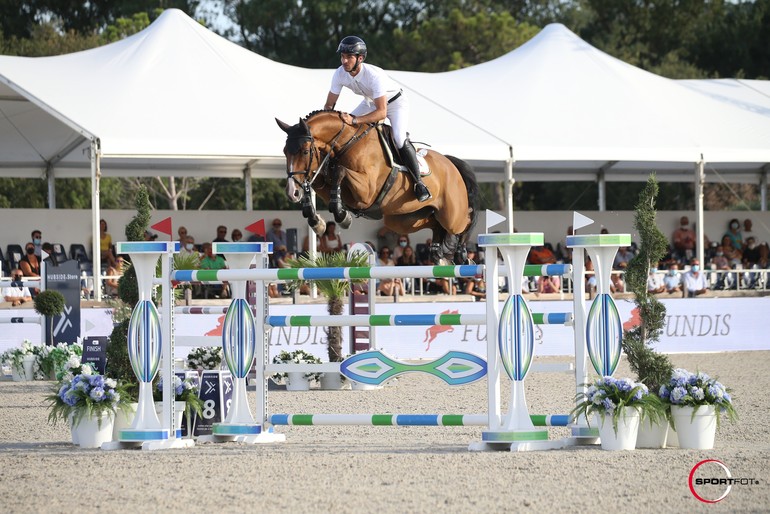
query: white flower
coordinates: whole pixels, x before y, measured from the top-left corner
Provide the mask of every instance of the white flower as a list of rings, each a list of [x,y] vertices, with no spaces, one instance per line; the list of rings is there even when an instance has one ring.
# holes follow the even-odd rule
[[[107,388],[114,389],[117,385],[117,381],[114,379],[110,378],[106,378],[104,383]]]

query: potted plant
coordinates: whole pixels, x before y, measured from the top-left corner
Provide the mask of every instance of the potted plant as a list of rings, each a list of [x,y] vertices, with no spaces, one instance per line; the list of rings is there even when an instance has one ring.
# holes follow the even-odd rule
[[[197,370],[200,372],[204,370],[215,370],[220,368],[222,360],[223,352],[222,347],[195,347],[187,354],[187,367],[190,369]]]
[[[112,425],[117,412],[129,407],[125,392],[125,387],[116,380],[97,373],[90,364],[81,364],[78,359],[73,359],[71,364],[76,364],[67,371],[47,399],[49,403],[49,422],[56,426],[58,421],[68,421],[73,431],[73,441],[85,448],[97,448],[112,439]]]
[[[83,348],[82,343],[77,342],[72,344],[64,343],[59,343],[54,346],[43,346],[39,348],[40,369],[43,376],[54,380],[60,380],[63,375],[69,367],[71,357],[76,356],[80,358],[83,352]]]
[[[0,361],[8,363],[11,367],[13,381],[32,381],[40,372],[38,350],[29,340],[24,340],[20,347],[9,350],[3,353],[0,357]]]
[[[669,381],[660,388],[659,394],[662,399],[670,404],[671,414],[681,448],[702,449],[712,449],[714,445],[716,429],[720,424],[722,414],[726,415],[731,422],[736,421],[738,417],[730,394],[730,390],[717,380],[704,373],[692,373],[684,369],[678,368],[672,374]]]
[[[318,381],[323,373],[303,372],[285,372],[272,374],[272,378],[276,383],[285,378],[287,390],[309,390],[309,381]],[[277,364],[319,364],[323,361],[317,357],[303,350],[296,350],[291,352],[282,351],[274,357],[272,363]]]
[[[668,357],[654,350],[653,345],[658,342],[664,328],[666,308],[654,295],[648,292],[647,283],[650,270],[656,269],[659,261],[664,257],[667,247],[667,237],[657,228],[655,203],[658,192],[658,184],[654,174],[648,178],[646,186],[640,194],[636,208],[634,226],[641,239],[637,255],[630,261],[626,269],[625,276],[628,289],[634,294],[635,310],[638,314],[639,324],[625,332],[621,344],[631,369],[636,375],[638,381],[647,385],[652,393],[656,395],[661,386],[667,382],[673,371],[673,365]],[[667,439],[669,414],[667,409],[665,416],[659,419],[647,418],[641,423],[638,436],[637,447],[646,448],[661,448],[666,446]]]
[[[62,314],[66,304],[64,296],[60,292],[52,290],[45,290],[36,295],[33,301],[35,311],[39,314],[49,319],[49,343],[54,344],[53,331],[54,324],[53,317]]]
[[[600,433],[602,449],[611,450],[634,450],[636,443],[639,423],[642,418],[659,419],[664,409],[659,398],[650,394],[647,387],[628,378],[616,379],[610,376],[606,376],[588,385],[587,389],[576,396],[576,405],[571,414],[574,418],[584,416],[590,427],[591,417],[595,417]]]
[[[191,424],[192,414],[202,415],[203,401],[199,398],[200,382],[199,377],[188,377],[183,380],[176,373],[174,376],[174,393],[176,421],[176,430],[181,430],[182,416],[186,419],[188,432],[187,437],[191,437]],[[154,398],[156,402],[156,410],[160,406],[159,414],[162,413],[163,380],[162,377],[157,380],[157,384],[154,390]]]
[[[349,256],[344,252],[321,253],[314,259],[304,256],[287,261],[291,268],[318,268],[341,267],[368,267],[368,254],[356,252]],[[344,299],[350,289],[351,284],[367,282],[365,278],[347,279],[312,280],[321,293],[327,298],[327,312],[331,315],[342,315],[344,311]],[[329,362],[342,362],[343,358],[342,341],[342,327],[336,326],[331,326],[324,329],[327,336],[327,348]],[[300,287],[311,282],[303,280],[298,280],[291,284],[292,288]],[[341,375],[337,374],[335,387],[330,387],[338,390],[341,386]]]

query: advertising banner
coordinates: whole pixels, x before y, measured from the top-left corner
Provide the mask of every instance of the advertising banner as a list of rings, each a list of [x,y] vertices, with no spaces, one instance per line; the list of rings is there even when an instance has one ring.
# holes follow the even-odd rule
[[[80,284],[80,272],[78,262],[73,259],[62,263],[58,266],[46,266],[46,288],[60,292],[65,297],[65,311],[59,316],[53,316],[53,345],[61,342],[72,343],[80,340],[80,295],[81,291]],[[46,337],[50,338],[51,332],[50,328],[51,320],[46,318]],[[51,340],[46,342],[51,345]]]

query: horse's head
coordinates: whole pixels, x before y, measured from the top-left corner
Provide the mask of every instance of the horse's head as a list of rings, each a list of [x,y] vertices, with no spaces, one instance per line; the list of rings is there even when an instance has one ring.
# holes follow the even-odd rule
[[[286,194],[290,201],[296,203],[300,201],[303,193],[302,184],[311,179],[313,159],[318,155],[309,125],[302,118],[298,124],[291,126],[281,121],[276,118],[277,125],[287,134],[286,144],[283,150],[287,161],[287,179]],[[301,175],[303,179],[297,180],[296,175]]]

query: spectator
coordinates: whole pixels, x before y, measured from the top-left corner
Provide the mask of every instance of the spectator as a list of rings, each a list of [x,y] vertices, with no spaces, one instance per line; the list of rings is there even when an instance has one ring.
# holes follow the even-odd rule
[[[770,269],[770,247],[767,242],[762,242],[758,247],[759,255],[758,264],[760,269]]]
[[[392,257],[396,262],[400,258],[404,250],[404,248],[410,245],[410,240],[408,235],[404,234],[398,237],[397,244],[392,250],[393,252]]]
[[[618,270],[626,270],[628,263],[634,256],[633,252],[632,252],[630,247],[620,247],[617,253],[613,262],[613,269]]]
[[[277,260],[279,256],[276,255],[277,248],[282,247],[288,247],[286,232],[282,230],[282,222],[279,218],[275,218],[272,223],[272,229],[266,233],[266,241],[273,243],[273,253],[271,257],[271,267],[277,267]]]
[[[10,286],[3,288],[3,297],[5,302],[11,302],[13,307],[19,306],[23,304],[32,302],[32,297],[28,288],[22,285],[21,281],[23,280],[24,276],[20,269],[13,269],[11,275],[12,281]]]
[[[58,258],[54,252],[53,244],[46,242],[42,244],[42,250],[49,256],[43,260],[47,265],[54,266],[59,266]],[[37,258],[41,256],[36,254]]]
[[[24,276],[25,277],[36,278],[40,278],[40,262],[38,258],[35,254],[34,244],[32,242],[28,242],[25,246],[25,251],[26,253],[19,262],[19,268]],[[39,292],[39,288],[33,288],[31,291],[33,296]]]
[[[35,248],[35,254],[37,257],[41,257],[42,241],[42,232],[38,229],[36,229],[31,232],[31,241]]]
[[[213,250],[212,243],[207,242],[202,245],[203,255],[201,259],[200,268],[202,269],[215,270],[226,269],[227,267],[226,261],[219,255],[214,255]],[[209,285],[205,286],[207,291],[221,298],[227,298],[229,295],[229,288],[227,282],[224,282],[220,285]]]
[[[106,266],[115,266],[116,260],[112,250],[112,240],[111,236],[108,232],[108,227],[107,223],[104,219],[100,219],[100,254],[102,263]]]
[[[396,260],[396,266],[413,266],[417,265],[416,255],[412,247],[408,245],[402,248],[402,254]],[[406,290],[413,291],[412,286],[413,279],[407,278],[402,280]]]
[[[700,269],[700,264],[698,258],[692,258],[690,265],[690,270],[685,273],[682,278],[682,282],[686,297],[690,298],[705,294],[708,290],[708,286],[705,275]]]
[[[231,237],[232,242],[241,242],[243,238],[242,232],[238,229],[237,228],[232,230]]]
[[[557,260],[553,251],[547,246],[533,246],[528,254],[527,263],[536,265],[555,264]]]
[[[717,281],[715,285],[715,289],[727,289],[734,285],[734,278],[728,271],[731,269],[730,262],[724,254],[724,247],[720,245],[716,247],[716,250],[714,256],[711,260],[711,267],[718,271],[717,276]],[[729,245],[729,238],[726,239]]]
[[[319,246],[322,253],[329,253],[338,252],[343,250],[343,246],[340,235],[336,231],[336,223],[330,220],[326,225],[326,229],[324,233],[321,237]]]
[[[560,276],[543,276],[539,277],[538,284],[538,294],[545,293],[559,293],[561,285],[560,280]]]
[[[416,255],[419,265],[432,265],[432,259],[430,253],[432,243],[432,239],[429,237],[423,245],[417,245],[416,251]]]
[[[227,232],[227,227],[223,225],[218,225],[216,233],[216,237],[211,241],[214,242],[229,242],[226,238]]]
[[[106,274],[111,278],[105,279],[104,285],[105,295],[112,297],[116,297],[118,294],[118,280],[123,272],[123,258],[119,255],[116,259],[116,266],[109,267]]]
[[[566,246],[566,237],[557,244],[556,252],[555,252],[557,259],[567,264],[572,262],[572,249]],[[566,235],[569,236],[574,235],[573,225],[569,225],[567,229]]]
[[[144,234],[145,241],[153,241],[157,239],[158,237],[158,235],[153,233],[148,230],[146,230]]]
[[[753,225],[751,219],[746,218],[743,223],[743,229],[742,234],[743,240],[747,243],[749,237],[753,237],[754,235],[752,228]],[[756,236],[755,239],[756,242]]]
[[[656,294],[663,293],[666,289],[661,278],[656,271],[658,271],[656,267],[652,267],[649,272],[647,280],[647,292],[650,294]]]
[[[403,283],[401,279],[379,279],[377,286],[377,293],[384,296],[404,295]],[[378,266],[393,266],[395,265],[393,261],[390,257],[390,249],[387,247],[382,247],[378,253],[378,256],[376,264]]]
[[[387,247],[393,250],[397,244],[399,238],[399,234],[394,231],[383,225],[377,232],[377,248],[382,249],[383,247]]]
[[[305,256],[309,255],[309,235],[306,235],[304,239],[303,238],[302,252]],[[319,246],[320,242],[318,236],[313,232],[313,238],[315,242],[315,248],[317,254],[320,250]]]
[[[742,250],[743,246],[743,238],[742,234],[740,230],[740,224],[738,219],[734,218],[730,220],[728,225],[728,229],[725,235],[730,238],[733,248],[740,250]],[[724,247],[724,241],[723,244]]]
[[[728,260],[730,267],[734,269],[734,268],[742,263],[743,258],[742,254],[741,247],[734,246],[732,238],[730,238],[728,234],[725,234],[722,239],[722,243],[721,244],[725,258]]]
[[[680,219],[680,226],[673,232],[672,237],[673,249],[672,256],[680,263],[688,262],[695,254],[696,242],[696,235],[694,230],[690,228],[689,218],[683,215]]]
[[[680,293],[682,290],[681,278],[679,274],[678,267],[677,263],[673,263],[670,267],[664,279],[664,285],[667,293],[669,294]]]
[[[179,227],[178,228],[178,236],[179,236],[178,240],[180,243],[180,245],[183,249],[186,243],[188,232],[186,228],[187,227],[181,226]]]
[[[180,250],[180,254],[195,255],[200,256],[199,252],[195,248],[195,238],[191,235],[186,235],[185,243],[182,246]]]
[[[759,268],[760,252],[759,246],[757,245],[753,236],[746,237],[746,247],[742,254],[743,260],[743,268],[750,270]],[[757,285],[758,273],[747,273],[744,275],[745,279],[744,285],[748,288],[753,288]]]

